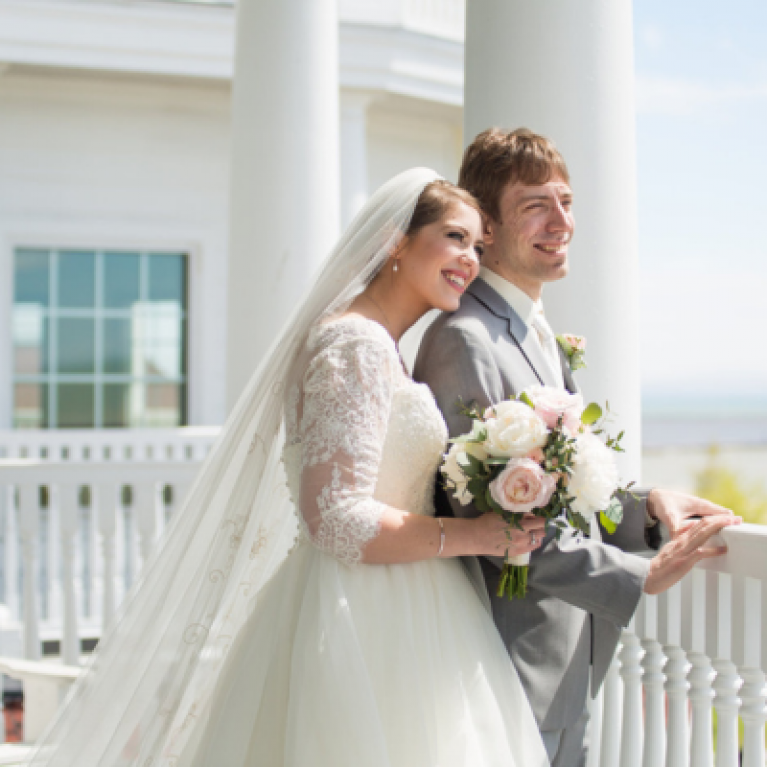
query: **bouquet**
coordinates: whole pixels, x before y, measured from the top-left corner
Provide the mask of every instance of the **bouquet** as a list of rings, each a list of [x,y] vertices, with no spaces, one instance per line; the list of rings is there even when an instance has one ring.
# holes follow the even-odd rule
[[[441,467],[446,487],[464,506],[472,503],[482,512],[495,511],[513,526],[520,528],[517,514],[534,513],[556,527],[558,537],[568,523],[588,534],[594,514],[601,514],[603,527],[612,534],[622,519],[622,505],[613,495],[620,487],[614,452],[621,452],[622,431],[616,438],[604,436],[602,408],[594,402],[585,407],[580,394],[571,394],[553,387],[533,386],[516,397],[491,406],[482,412],[475,406],[462,409],[473,421],[471,431],[454,439]],[[510,557],[507,552],[497,591],[498,596],[525,597],[530,553]]]

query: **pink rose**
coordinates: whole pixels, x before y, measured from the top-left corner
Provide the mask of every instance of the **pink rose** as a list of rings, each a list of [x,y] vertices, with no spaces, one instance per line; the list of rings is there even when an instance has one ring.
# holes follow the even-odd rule
[[[507,466],[489,486],[490,493],[493,499],[505,510],[516,513],[526,513],[535,508],[542,508],[548,503],[556,487],[556,477],[543,471],[540,465],[527,458],[511,459]]]
[[[564,427],[573,434],[581,428],[581,418],[584,408],[583,397],[579,394],[573,394],[557,388],[536,385],[530,387],[526,391],[533,403],[536,414],[543,420],[550,429],[556,428],[559,417],[562,417]]]
[[[584,352],[586,347],[586,338],[582,336],[570,334],[563,334],[562,338],[563,337],[567,343],[571,346],[574,351]]]

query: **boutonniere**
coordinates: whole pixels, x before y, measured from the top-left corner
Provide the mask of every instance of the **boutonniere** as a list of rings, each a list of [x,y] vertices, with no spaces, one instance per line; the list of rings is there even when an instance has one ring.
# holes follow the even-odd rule
[[[581,368],[586,367],[585,359],[586,337],[569,334],[556,335],[557,341],[567,357],[568,363],[572,371],[574,372]]]

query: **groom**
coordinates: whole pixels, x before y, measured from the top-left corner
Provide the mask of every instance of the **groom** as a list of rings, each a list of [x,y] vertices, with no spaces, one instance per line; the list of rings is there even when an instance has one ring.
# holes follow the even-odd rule
[[[700,549],[706,539],[737,519],[727,510],[697,498],[667,491],[651,490],[621,497],[625,518],[614,534],[588,538],[570,527],[558,541],[550,530],[540,548],[532,553],[527,597],[510,602],[495,596],[503,560],[482,558],[465,563],[476,580],[484,581],[494,617],[528,695],[553,767],[580,767],[586,765],[587,694],[600,688],[623,627],[627,626],[643,591],[656,594],[672,586],[701,558],[722,553],[723,548]],[[517,394],[533,383],[578,391],[569,364],[544,316],[541,295],[544,283],[564,278],[568,271],[568,245],[574,230],[569,173],[562,157],[550,141],[523,128],[512,132],[492,129],[479,134],[465,152],[458,184],[477,196],[486,214],[483,265],[478,279],[469,286],[458,312],[440,315],[425,333],[415,364],[414,379],[430,385],[453,437],[470,429],[469,419],[457,413],[458,398],[484,407]],[[464,506],[437,489],[438,514],[476,517],[478,510]],[[635,554],[660,548],[660,526],[666,527],[671,540],[652,561]],[[694,526],[689,520],[692,515],[704,518]]]

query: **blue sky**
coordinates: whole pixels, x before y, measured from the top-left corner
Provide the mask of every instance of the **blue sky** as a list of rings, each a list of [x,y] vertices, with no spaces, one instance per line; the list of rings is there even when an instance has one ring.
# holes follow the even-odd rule
[[[637,104],[640,252],[642,279],[642,346],[643,388],[648,402],[662,394],[715,396],[723,391],[741,398],[767,398],[767,239],[762,231],[767,219],[767,3],[762,0],[730,0],[726,3],[703,0],[638,0],[634,3]]]

